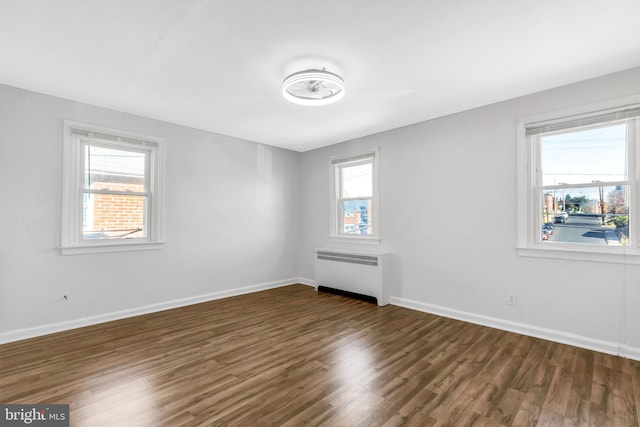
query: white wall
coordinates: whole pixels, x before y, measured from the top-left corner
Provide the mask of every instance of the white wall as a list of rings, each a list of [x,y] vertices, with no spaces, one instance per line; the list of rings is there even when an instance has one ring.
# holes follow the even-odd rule
[[[394,273],[401,286],[401,299],[419,308],[423,307],[498,326],[549,337],[616,352],[619,343],[627,343],[622,353],[640,357],[640,267],[614,264],[523,258],[516,255],[516,122],[518,118],[640,94],[640,68],[512,100],[304,153],[301,160],[304,215],[300,267],[300,276],[313,278],[313,251],[315,247],[356,248],[329,240],[329,156],[380,147],[381,217],[382,248],[393,252]],[[507,292],[515,292],[519,303],[515,308],[506,304]],[[626,317],[622,318],[622,307],[626,305]],[[372,249],[363,245],[360,250]]]
[[[299,222],[298,199],[299,153],[267,146],[0,85],[0,334],[33,328],[126,310],[248,286],[297,277]],[[62,131],[63,120],[71,120],[166,138],[165,200],[166,244],[164,249],[155,251],[63,256],[59,253],[61,213]]]

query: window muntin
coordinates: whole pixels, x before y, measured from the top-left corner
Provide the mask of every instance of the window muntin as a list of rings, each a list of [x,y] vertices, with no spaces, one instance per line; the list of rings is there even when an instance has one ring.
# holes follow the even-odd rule
[[[525,122],[520,123],[519,173],[519,191],[525,191],[518,196],[518,245],[520,255],[547,257],[540,250],[551,250],[547,256],[608,261],[624,262],[630,258],[615,258],[604,254],[640,254],[636,223],[638,218],[636,207],[638,196],[637,178],[638,160],[637,155],[640,109],[636,106],[582,113],[580,116],[566,114],[563,119]]]
[[[84,176],[82,193],[83,203],[83,225],[82,240],[107,239],[123,239],[146,238],[149,221],[149,151],[126,147],[115,147],[86,141],[82,143],[83,159],[82,167]]]
[[[538,196],[541,206],[539,225],[542,231],[537,235],[539,243],[547,245],[559,244],[609,246],[625,246],[630,243],[628,222],[629,214],[629,196],[631,189],[629,178],[628,149],[629,126],[626,120],[605,123],[576,129],[570,128],[558,131],[531,137],[539,153]]]
[[[523,256],[640,264],[640,241],[638,237],[638,217],[636,208],[640,193],[637,183],[638,157],[638,138],[640,134],[640,96],[623,99],[617,108],[615,102],[608,102],[586,108],[567,110],[554,114],[545,114],[518,121],[518,192],[517,196],[518,254]],[[583,146],[580,152],[591,151],[596,153],[585,157],[590,161],[579,161],[581,154],[566,155],[570,150],[557,144],[563,139],[565,144],[578,138]],[[562,168],[555,168],[550,156],[553,150],[569,158]],[[586,227],[579,235],[582,241],[578,241],[557,228]],[[584,218],[591,220],[591,224],[584,224]],[[554,225],[553,235],[547,234]]]
[[[124,250],[156,249],[162,241],[162,197],[160,168],[162,164],[162,144],[159,138],[142,136],[73,122],[65,122],[64,147],[62,253],[67,254]]]
[[[373,192],[373,162],[371,158],[360,162],[340,164],[337,166],[339,179],[339,195],[338,200],[339,214],[339,234],[364,235],[373,235],[373,229],[371,221]]]
[[[338,237],[357,238],[374,238],[377,232],[375,223],[376,199],[376,151],[355,156],[336,158],[332,160],[334,171],[334,196],[333,203],[334,207],[333,234]]]

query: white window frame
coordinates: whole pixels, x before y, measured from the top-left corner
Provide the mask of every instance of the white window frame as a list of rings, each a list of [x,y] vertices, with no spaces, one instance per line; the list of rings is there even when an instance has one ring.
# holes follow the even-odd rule
[[[379,206],[379,149],[376,148],[355,154],[334,156],[330,157],[330,233],[330,239],[337,241],[376,244],[380,243],[380,230],[381,218]],[[373,214],[369,220],[373,231],[371,235],[353,234],[341,233],[341,227],[342,223],[341,218],[342,212],[340,198],[341,191],[340,168],[344,166],[351,166],[366,163],[372,163],[372,201],[371,205]]]
[[[162,171],[164,164],[164,140],[161,138],[71,121],[63,121],[63,176],[62,201],[61,254],[68,255],[160,249],[164,243],[163,200],[163,178]],[[147,202],[145,209],[146,237],[131,239],[124,238],[100,239],[83,240],[83,166],[84,162],[83,147],[87,143],[148,153],[148,161],[145,169],[145,176],[148,181],[148,189],[144,192]]]
[[[587,126],[606,123],[605,116],[617,115],[623,118],[627,111],[640,108],[640,95],[588,106],[519,119],[517,129],[517,252],[520,256],[600,262],[632,264],[640,264],[640,213],[638,209],[640,197],[639,173],[640,169],[640,120],[635,120],[628,130],[628,161],[629,207],[630,241],[628,246],[601,246],[555,242],[551,244],[540,239],[540,229],[542,210],[540,194],[540,161],[539,138],[527,136],[527,129],[547,126],[550,129],[569,123],[577,124],[576,129],[582,125]]]

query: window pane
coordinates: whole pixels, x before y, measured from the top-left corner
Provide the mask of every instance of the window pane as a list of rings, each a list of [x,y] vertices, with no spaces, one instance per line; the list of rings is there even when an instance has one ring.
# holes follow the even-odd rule
[[[85,194],[83,196],[83,239],[142,238],[146,238],[145,213],[147,206],[147,196],[142,196],[103,194]]]
[[[544,242],[553,242],[618,246],[625,246],[629,244],[629,231],[628,227],[629,209],[629,185],[622,186],[606,186],[598,187],[546,190],[542,192],[542,223],[541,237]]]
[[[568,132],[560,134],[541,136],[542,185],[577,184],[583,183],[615,181],[623,181],[627,179],[626,154],[626,124],[619,124],[600,128]]]
[[[373,167],[373,163],[367,163],[351,166],[342,166],[340,170],[341,172],[341,191],[340,198],[372,197],[373,181],[373,177],[372,173]]]
[[[357,200],[341,201],[342,222],[342,233],[347,234],[369,235],[373,234],[372,225],[371,227],[372,202],[369,198],[364,200]]]
[[[142,192],[146,190],[145,179],[146,153],[142,152],[110,148],[94,145],[86,144],[85,149],[84,174],[84,188],[91,189],[119,191],[127,191]]]

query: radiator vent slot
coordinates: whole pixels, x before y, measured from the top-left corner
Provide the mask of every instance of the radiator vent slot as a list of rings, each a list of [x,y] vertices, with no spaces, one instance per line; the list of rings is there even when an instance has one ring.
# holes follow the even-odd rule
[[[378,266],[379,258],[377,255],[373,255],[353,254],[349,253],[339,252],[317,251],[317,258],[323,260],[342,262],[349,263],[366,265],[373,266]]]

